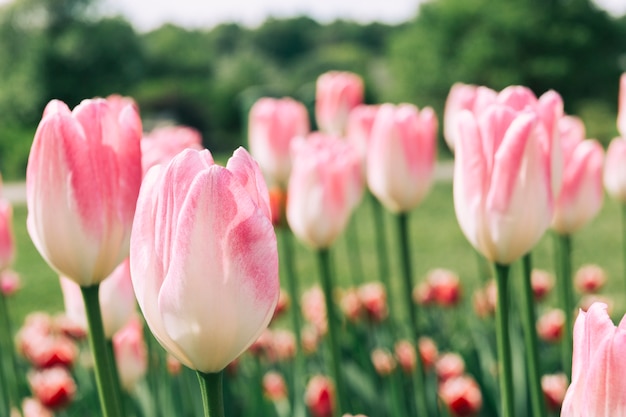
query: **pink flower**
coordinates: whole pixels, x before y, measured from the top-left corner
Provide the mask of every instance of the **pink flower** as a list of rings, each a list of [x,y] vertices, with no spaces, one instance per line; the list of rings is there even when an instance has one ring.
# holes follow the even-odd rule
[[[343,136],[345,132],[348,118],[351,110],[363,102],[364,90],[363,80],[358,75],[349,72],[331,71],[319,76],[316,83],[316,92],[315,115],[319,130],[330,135]]]
[[[164,348],[188,367],[206,373],[220,371],[247,349],[267,326],[272,317],[279,296],[278,263],[276,237],[271,222],[268,191],[258,165],[243,148],[238,148],[225,167],[215,165],[209,151],[186,150],[179,154],[166,166],[157,166],[149,170],[142,185],[132,231],[130,256],[131,276],[137,300],[150,329]]]
[[[287,398],[287,386],[283,377],[280,373],[273,371],[268,371],[263,377],[262,383],[265,396],[269,399],[274,402],[283,400]]]
[[[435,369],[439,380],[444,381],[451,378],[461,376],[465,371],[465,363],[462,357],[456,353],[448,352],[439,356],[435,364]]]
[[[248,125],[248,138],[251,155],[257,160],[262,171],[269,183],[282,187],[287,186],[292,164],[290,150],[291,143],[294,138],[306,136],[310,130],[308,114],[305,106],[301,103],[290,98],[277,99],[265,97],[258,100],[250,109]]]
[[[99,298],[105,336],[110,340],[117,331],[124,327],[136,312],[136,302],[131,280],[129,259],[127,257],[100,285]],[[68,278],[61,276],[60,283],[64,301],[66,315],[75,323],[87,330],[87,321],[84,303],[80,287],[73,281]]]
[[[440,268],[429,271],[426,278],[426,282],[430,289],[430,296],[435,303],[444,307],[448,307],[456,305],[460,300],[461,294],[460,281],[458,275],[452,271]]]
[[[20,277],[18,273],[12,270],[8,269],[0,272],[0,292],[5,296],[11,296],[15,294],[21,287],[21,281]]]
[[[575,285],[579,292],[584,293],[594,293],[599,291],[605,284],[607,280],[606,271],[598,265],[588,264],[580,267],[575,273],[574,280]]]
[[[294,358],[297,350],[295,335],[292,331],[281,329],[272,332],[271,349],[277,361],[287,361]]]
[[[451,88],[446,100],[444,111],[444,130],[443,135],[449,148],[453,151],[459,135],[458,128],[458,116],[462,110],[469,110],[475,113],[479,113],[486,107],[496,101],[497,93],[490,88],[457,82]]]
[[[554,278],[552,274],[547,271],[538,269],[534,269],[531,274],[531,285],[534,297],[536,301],[542,300],[550,291],[554,285]]]
[[[416,364],[416,349],[410,341],[406,340],[400,340],[395,344],[394,348],[395,352],[395,356],[398,362],[402,369],[405,373],[410,374],[414,371]]]
[[[536,322],[537,333],[540,338],[548,342],[558,342],[562,337],[565,324],[565,315],[563,311],[559,309],[552,309],[540,316]]]
[[[348,320],[352,322],[356,322],[361,318],[362,308],[361,300],[359,299],[358,290],[354,288],[350,288],[343,292],[340,299],[340,307],[342,311]]]
[[[347,131],[346,133],[347,139],[357,150],[360,156],[364,175],[365,175],[366,163],[368,149],[371,141],[371,135],[375,119],[380,106],[376,105],[367,105],[363,104],[357,106],[350,112],[347,125]]]
[[[454,180],[454,202],[457,219],[463,232],[472,245],[490,261],[508,265],[530,251],[543,235],[550,223],[553,211],[553,200],[551,174],[551,160],[543,145],[549,141],[540,137],[547,133],[536,112],[530,110],[517,112],[507,105],[498,104],[491,106],[477,116],[466,110],[459,117],[460,138],[456,145]]]
[[[437,361],[439,354],[437,346],[433,340],[429,337],[421,336],[418,341],[418,348],[423,365],[424,363],[424,368],[427,369],[431,368]]]
[[[189,148],[199,150],[203,149],[202,142],[202,136],[196,129],[185,126],[166,126],[156,128],[142,137],[141,142],[141,158],[142,170],[144,174],[153,166],[159,164],[166,164],[176,155],[185,149]]]
[[[555,231],[561,234],[571,234],[578,230],[597,215],[602,206],[604,193],[602,179],[604,152],[601,145],[596,140],[585,140],[585,130],[584,125],[580,119],[572,116],[565,116],[559,120],[560,140],[562,145],[564,166],[562,185],[556,201],[552,227]]]
[[[18,351],[35,367],[40,368],[46,368],[53,367],[58,365],[66,367],[72,366],[76,360],[78,355],[78,349],[74,341],[60,332],[54,325],[52,318],[48,315],[43,313],[35,313],[28,315],[23,326],[19,331],[16,337],[16,343]]]
[[[622,137],[626,137],[626,73],[623,73],[620,78],[619,92],[618,103],[618,110],[617,123],[618,131]]]
[[[612,139],[607,150],[603,176],[604,184],[608,194],[614,199],[622,203],[626,203],[626,137]],[[626,80],[626,76],[621,78]],[[624,114],[626,115],[626,108]]]
[[[25,398],[22,403],[22,409],[24,413],[24,417],[54,417],[53,411],[44,406],[39,400],[32,398]]]
[[[142,175],[140,147],[141,121],[134,105],[128,104],[120,110],[104,99],[85,100],[72,111],[62,102],[54,100],[47,105],[35,136],[29,158],[26,177],[28,216],[27,223],[30,236],[41,255],[60,274],[66,276],[82,286],[90,286],[103,281],[128,254],[130,232]]]
[[[344,230],[353,211],[360,201],[363,189],[360,162],[357,152],[351,145],[337,138],[313,132],[308,139],[294,144],[294,153],[293,170],[289,181],[286,214],[288,222],[295,235],[304,242],[314,248],[328,248]]]
[[[43,406],[55,410],[67,407],[74,399],[76,392],[76,385],[72,376],[66,368],[59,366],[33,372],[28,376],[28,380],[34,395]]]
[[[607,305],[600,303],[594,303],[587,312],[580,312],[576,320],[574,328],[574,341],[572,371],[572,381],[564,398],[561,417],[621,417],[626,416],[626,381],[624,377],[626,370],[626,320],[622,319],[618,327],[614,325],[607,313]]]
[[[13,262],[15,255],[15,245],[13,231],[13,212],[12,207],[9,201],[3,198],[0,201],[0,271],[3,271],[9,267],[10,267]]]
[[[324,335],[327,330],[327,312],[324,294],[319,286],[314,286],[303,293],[301,297],[301,308],[304,319],[313,324],[318,334]]]
[[[306,386],[305,395],[305,403],[310,412],[313,417],[332,417],[335,405],[335,391],[331,381],[327,377],[320,375],[316,375],[311,378]]]
[[[387,318],[388,312],[387,297],[385,287],[379,282],[372,282],[361,285],[358,289],[358,296],[363,309],[366,313],[369,319],[375,322],[380,322]]]
[[[395,359],[391,353],[385,349],[377,348],[372,351],[371,356],[371,360],[375,370],[380,376],[388,376],[396,369],[397,363]]]
[[[124,389],[128,391],[132,391],[137,382],[143,378],[147,371],[148,365],[148,353],[143,334],[143,325],[139,318],[135,316],[127,323],[125,327],[118,331],[113,338],[113,347],[117,366],[121,384]]]
[[[556,411],[560,410],[564,398],[569,384],[566,374],[561,373],[557,374],[542,375],[541,382],[542,390],[544,394],[547,406],[551,410]]]
[[[439,387],[439,395],[442,401],[448,408],[452,416],[457,417],[467,417],[477,415],[482,407],[482,396],[480,388],[474,379],[468,375],[462,375],[444,381]]]
[[[429,190],[433,180],[437,143],[437,119],[433,110],[428,106],[420,111],[416,106],[409,104],[392,105],[384,104],[378,110],[372,131],[367,160],[367,179],[370,190],[388,209],[394,212],[407,212],[419,205]]]

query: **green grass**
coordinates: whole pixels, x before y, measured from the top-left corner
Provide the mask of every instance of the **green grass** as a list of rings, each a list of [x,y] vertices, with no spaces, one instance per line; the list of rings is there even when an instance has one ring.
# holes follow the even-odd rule
[[[478,257],[467,242],[456,222],[452,199],[452,186],[448,183],[438,183],[420,206],[410,214],[412,260],[416,283],[431,269],[442,267],[456,271],[462,278],[466,296],[486,278],[478,273]],[[609,281],[603,292],[611,295],[615,302],[614,316],[621,316],[625,311],[626,282],[622,276],[621,221],[619,204],[607,198],[599,216],[574,237],[573,265],[575,270],[581,265],[587,263],[597,263],[607,270]],[[26,230],[26,207],[17,205],[14,214],[14,227],[18,250],[14,269],[20,273],[23,281],[23,288],[10,302],[11,313],[15,322],[20,324],[28,312],[39,310],[55,313],[63,311],[62,298],[56,273],[50,269],[33,246]],[[375,236],[372,226],[371,203],[365,197],[363,203],[355,214],[350,227],[355,227],[359,240],[360,257],[364,273],[361,282],[378,280]],[[351,285],[353,280],[348,259],[354,258],[357,253],[354,245],[349,245],[346,237],[341,237],[333,247],[333,257],[338,284],[343,287]],[[297,269],[302,289],[306,289],[319,281],[315,252],[296,242],[296,255]],[[400,289],[398,252],[395,245],[396,239],[394,217],[386,213],[385,220],[391,268],[391,278],[396,295]],[[537,267],[553,270],[552,237],[548,232],[533,252],[533,259]]]

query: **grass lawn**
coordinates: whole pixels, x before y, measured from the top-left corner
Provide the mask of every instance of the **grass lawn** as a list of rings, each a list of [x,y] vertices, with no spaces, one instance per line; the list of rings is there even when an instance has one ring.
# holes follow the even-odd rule
[[[479,274],[479,259],[462,234],[456,221],[452,199],[452,187],[451,183],[441,182],[434,187],[421,206],[410,214],[410,231],[412,258],[416,282],[421,279],[428,270],[441,267],[456,271],[463,279],[466,296],[486,278]],[[615,300],[614,317],[621,316],[625,311],[626,282],[622,275],[621,229],[620,206],[615,202],[607,198],[599,216],[573,238],[573,270],[586,263],[596,263],[605,268],[610,280],[602,293],[609,294]],[[32,244],[25,227],[27,212],[25,206],[16,206],[14,213],[14,227],[18,250],[14,269],[20,273],[24,287],[15,297],[9,300],[11,312],[15,323],[21,323],[25,315],[37,309],[55,313],[63,310],[63,304],[57,274],[48,267]],[[356,213],[350,226],[358,239],[357,245],[344,236],[333,246],[333,252],[337,281],[343,287],[351,285],[355,281],[368,281],[377,280],[376,242],[373,227],[371,201],[364,197],[363,204]],[[319,281],[315,254],[303,245],[296,243],[296,262],[302,290]],[[391,277],[396,295],[400,290],[398,252],[396,248],[395,218],[388,213],[384,217],[391,265]],[[533,252],[533,259],[536,266],[553,271],[552,235],[548,233]],[[350,273],[350,266],[355,259],[360,259],[363,273],[357,277]]]

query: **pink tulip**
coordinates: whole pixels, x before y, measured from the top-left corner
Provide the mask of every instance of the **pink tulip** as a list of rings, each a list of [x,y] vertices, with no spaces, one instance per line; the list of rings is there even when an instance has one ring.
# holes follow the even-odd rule
[[[558,196],[555,202],[555,209],[551,227],[559,234],[572,234],[585,225],[597,215],[602,206],[604,193],[602,177],[604,152],[601,145],[595,140],[585,140],[585,129],[581,120],[572,116],[565,116],[559,120],[560,137],[563,153],[564,168],[562,185]]]
[[[427,370],[434,366],[438,358],[439,354],[438,348],[434,341],[430,338],[425,336],[421,336],[418,341],[418,350],[425,369]]]
[[[21,287],[21,280],[19,274],[12,270],[8,269],[0,272],[0,293],[7,297],[14,295]]]
[[[0,272],[10,267],[13,262],[15,255],[15,245],[13,231],[13,212],[12,207],[9,201],[5,199],[0,199]]]
[[[141,156],[142,170],[144,174],[153,166],[159,164],[167,164],[175,155],[188,148],[200,150],[203,148],[202,143],[202,136],[196,129],[184,126],[167,126],[156,128],[142,137],[141,142]]]
[[[410,374],[414,371],[416,364],[417,356],[416,350],[414,346],[410,341],[406,340],[401,340],[395,343],[394,350],[395,356],[400,366],[405,373]]]
[[[607,283],[607,275],[605,270],[598,265],[592,264],[586,264],[579,268],[574,275],[574,284],[578,291],[584,294],[587,293],[596,293]]]
[[[294,167],[289,181],[286,214],[289,225],[297,237],[314,248],[328,248],[347,226],[350,216],[360,201],[363,189],[360,162],[357,152],[351,145],[337,138],[318,133],[312,133],[307,140],[294,143]]]
[[[24,417],[54,417],[53,411],[44,406],[39,400],[32,398],[25,398],[22,403],[22,408]]]
[[[284,401],[287,397],[288,391],[286,382],[281,374],[275,371],[269,371],[264,374],[262,382],[263,390],[265,395],[270,401],[275,402]]]
[[[549,410],[558,411],[560,410],[569,382],[567,376],[561,372],[557,374],[553,374],[543,375],[541,379],[541,384],[547,406]]]
[[[74,399],[76,392],[76,384],[71,374],[67,368],[58,366],[36,371],[28,375],[28,380],[34,395],[43,406],[55,410],[67,407]]]
[[[319,76],[316,83],[316,93],[315,114],[317,123],[319,130],[325,133],[336,136],[344,136],[348,119],[351,110],[363,102],[364,92],[364,86],[362,78],[356,74],[348,72],[330,71]]]
[[[104,99],[85,100],[72,111],[62,102],[54,100],[48,104],[37,130],[28,161],[26,184],[28,213],[27,225],[30,236],[41,255],[56,271],[83,286],[90,286],[103,281],[128,254],[130,232],[141,179],[141,157],[140,153],[141,121],[134,105],[128,104],[118,112]]]
[[[136,315],[127,323],[125,327],[118,331],[113,338],[113,345],[115,357],[121,384],[124,389],[131,392],[137,383],[146,374],[148,366],[148,355],[143,333],[143,324]]]
[[[110,340],[116,332],[123,328],[136,313],[136,303],[130,275],[130,265],[127,257],[100,285],[99,298],[105,337]],[[68,278],[61,276],[60,281],[65,307],[66,314],[71,320],[87,330],[87,320],[84,303],[80,287],[74,282]]]
[[[258,165],[243,148],[238,148],[225,167],[215,165],[209,151],[186,150],[179,154],[166,166],[154,166],[144,178],[132,231],[130,256],[131,276],[137,300],[150,329],[162,346],[188,367],[204,373],[214,373],[220,371],[247,349],[267,326],[272,317],[279,295],[277,246],[270,213],[268,191]]]
[[[367,179],[370,190],[388,209],[394,212],[406,212],[416,207],[423,199],[429,190],[433,180],[437,143],[437,119],[433,110],[428,107],[421,110],[410,104],[395,105],[385,104],[380,107],[375,120],[367,159]]]
[[[381,348],[375,348],[371,353],[370,357],[375,370],[377,374],[384,377],[392,374],[397,366],[397,362],[393,355],[388,350]]]
[[[587,312],[580,311],[574,327],[574,340],[572,370],[572,381],[564,398],[561,417],[626,417],[626,378],[626,360],[626,319],[622,319],[619,326],[615,326],[607,313],[607,305],[600,303],[594,303]]]
[[[260,98],[252,107],[249,114],[248,131],[248,137],[251,155],[257,160],[268,182],[284,188],[287,184],[292,166],[290,150],[291,143],[294,138],[306,136],[310,130],[308,113],[306,107],[301,103],[290,98],[277,99],[273,98]]]
[[[536,327],[538,336],[543,340],[549,342],[558,342],[562,337],[566,318],[563,310],[557,309],[551,309],[540,316],[537,320]]]
[[[461,376],[465,371],[465,363],[463,358],[459,354],[451,352],[447,352],[439,356],[435,364],[435,370],[440,383],[448,379]]]
[[[366,105],[362,104],[354,108],[350,113],[348,118],[346,135],[348,140],[357,150],[360,155],[364,174],[365,173],[367,153],[371,139],[371,135],[374,122],[380,106],[374,105]]]
[[[448,409],[451,416],[456,417],[468,417],[478,415],[482,407],[482,396],[480,388],[474,379],[468,375],[462,375],[447,380],[440,385],[438,391],[440,397],[443,403]]]
[[[554,285],[554,276],[547,271],[539,269],[533,269],[531,275],[531,285],[535,301],[540,301],[544,299],[546,295],[550,292]]]
[[[617,123],[618,131],[621,137],[626,137],[626,73],[623,73],[620,78],[619,94],[618,101],[618,110]]]
[[[553,210],[553,200],[551,174],[551,159],[543,145],[549,140],[540,138],[546,131],[536,112],[530,110],[517,112],[507,105],[497,104],[488,108],[478,116],[466,110],[459,117],[460,139],[457,143],[454,174],[454,202],[457,219],[463,232],[473,246],[489,260],[502,264],[509,264],[527,253],[541,238],[551,221]]]
[[[624,204],[626,203],[626,138],[614,138],[607,149],[604,170],[604,185],[609,195],[614,199]]]
[[[497,94],[493,89],[482,86],[471,85],[458,82],[454,84],[451,88],[447,98],[444,110],[444,130],[443,135],[449,148],[454,151],[456,143],[458,139],[458,116],[462,110],[469,110],[475,113],[480,113],[484,108],[496,102]]]
[[[333,415],[335,407],[335,392],[334,387],[330,379],[322,375],[316,375],[311,378],[307,384],[305,394],[305,403],[312,417],[330,417]]]

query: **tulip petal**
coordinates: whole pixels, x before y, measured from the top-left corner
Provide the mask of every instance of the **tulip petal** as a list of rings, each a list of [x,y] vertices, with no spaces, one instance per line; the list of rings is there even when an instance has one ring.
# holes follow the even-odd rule
[[[243,147],[239,147],[233,154],[233,156],[229,159],[226,167],[239,180],[255,203],[270,220],[271,218],[271,211],[269,203],[269,193],[261,171],[257,163]]]

